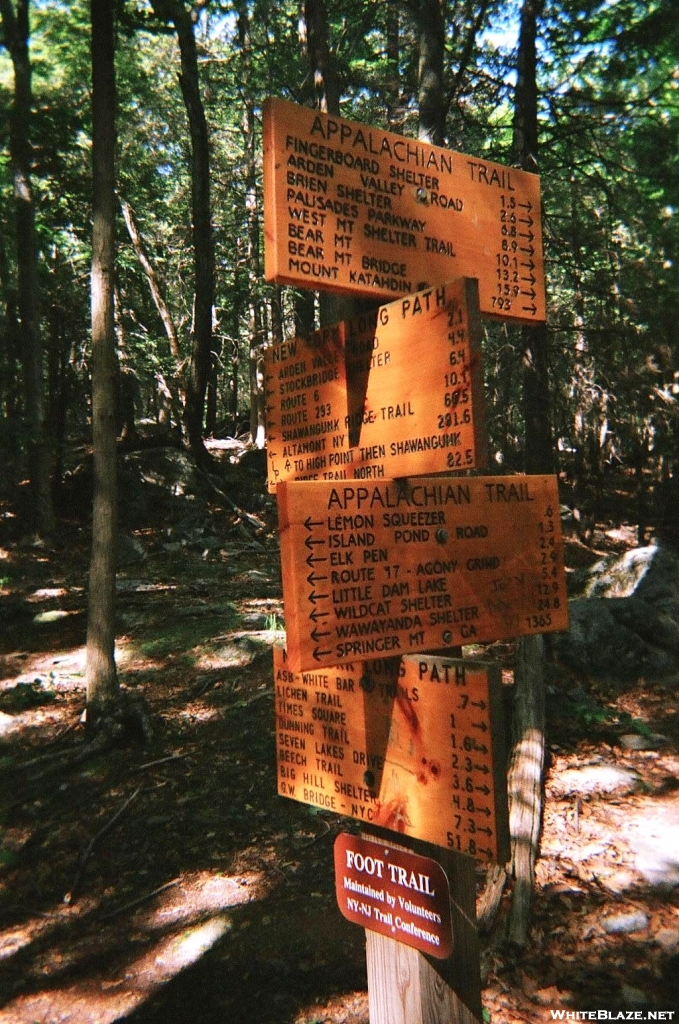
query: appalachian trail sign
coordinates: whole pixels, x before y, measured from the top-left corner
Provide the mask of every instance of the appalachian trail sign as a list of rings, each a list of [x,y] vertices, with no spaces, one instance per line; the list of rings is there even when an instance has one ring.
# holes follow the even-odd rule
[[[278,490],[279,522],[288,657],[293,670],[302,671],[364,658],[378,658],[567,628],[568,618],[557,485],[553,476],[460,478],[420,477],[371,483],[280,483]]]
[[[264,191],[265,277],[267,281],[378,299],[395,298],[462,275],[479,279],[480,309],[486,315],[528,323],[545,321],[545,302],[539,178],[533,174],[475,158],[319,112],[278,99],[267,99],[264,109]]]

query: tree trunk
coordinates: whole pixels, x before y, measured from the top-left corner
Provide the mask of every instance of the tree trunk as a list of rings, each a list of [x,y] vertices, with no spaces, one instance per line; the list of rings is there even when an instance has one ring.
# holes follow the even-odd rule
[[[445,138],[445,127],[448,105],[445,94],[444,83],[445,23],[443,0],[419,0],[415,8],[419,46],[418,79],[418,101],[419,117],[418,138],[431,144],[443,146]]]
[[[57,303],[53,303],[49,313],[48,358],[48,416],[52,431],[52,442],[54,454],[53,495],[59,496],[64,474],[66,446],[66,421],[68,404],[67,387],[67,375],[68,345],[64,320],[64,309]]]
[[[332,115],[340,116],[340,89],[335,60],[329,41],[329,26],[325,0],[304,0],[304,30],[303,34],[314,90],[314,104],[320,110]],[[319,295],[319,314],[320,324],[324,326],[335,322],[341,318],[340,310],[341,306],[336,295],[320,290]]]
[[[186,392],[182,381],[183,371],[183,364],[177,331],[171,312],[166,302],[163,288],[155,269],[148,255],[131,206],[122,196],[120,202],[123,216],[134,251],[146,276],[155,306],[164,328],[170,351],[175,364],[175,370],[171,393],[171,407],[175,412],[177,424],[181,424],[181,409],[186,403]]]
[[[509,942],[521,949],[526,944],[530,919],[535,864],[538,852],[542,817],[542,783],[545,743],[544,643],[542,635],[521,637],[517,647],[515,670],[516,688],[513,721],[513,742],[508,779],[510,833],[512,846],[512,872],[514,879],[514,889],[507,935]]]
[[[324,0],[305,0],[304,11],[307,50],[313,80],[316,104],[319,109],[330,114],[339,115],[339,85],[334,58],[329,43],[329,33],[327,13]]]
[[[210,159],[208,130],[199,85],[197,50],[192,15],[179,0],[153,0],[153,6],[158,16],[173,23],[176,29],[181,58],[181,70],[179,81],[188,118],[191,143],[192,216],[194,261],[194,311],[192,331],[192,352],[186,386],[186,422],[189,445],[196,461],[203,466],[210,461],[203,439],[203,424],[205,409],[205,397],[209,376],[213,344],[213,315],[215,284],[213,236],[210,203]]]
[[[400,26],[399,22],[400,14],[396,5],[389,4],[386,13],[386,53],[388,64],[388,69],[384,92],[385,98],[387,128],[391,131],[398,131],[402,128],[403,113],[400,107],[400,76],[399,72],[400,52]]]
[[[550,419],[550,402],[548,378],[547,335],[546,325],[538,324],[523,329],[524,371],[525,468],[528,473],[548,473],[554,471],[554,450]],[[538,105],[536,41],[538,20],[544,6],[544,0],[524,0],[521,15],[512,147],[514,164],[528,171],[536,172],[538,168]]]
[[[582,251],[578,220],[578,197],[575,190],[575,175],[571,174],[571,204],[572,246],[574,259],[573,276],[573,311],[575,332],[571,391],[573,408],[573,437],[575,450],[572,469],[573,491],[572,495],[573,515],[580,540],[586,540],[589,505],[588,493],[591,483],[600,484],[601,450],[598,438],[606,436],[605,420],[598,422],[600,401],[594,381],[595,377],[585,318],[584,293],[582,279]]]
[[[221,361],[221,353],[217,352],[215,347],[213,334],[213,341],[211,361],[206,392],[205,423],[205,437],[214,437],[217,427],[218,396],[219,384],[219,369]]]
[[[274,291],[271,301],[271,330],[272,338],[275,344],[280,344],[285,340],[284,333],[283,302],[283,292],[281,287],[277,286]]]
[[[247,229],[246,260],[248,271],[249,333],[250,430],[252,441],[261,449],[265,443],[265,415],[261,368],[262,353],[265,339],[260,291],[261,264],[259,242],[260,228],[257,180],[257,155],[255,135],[256,122],[253,96],[250,86],[252,74],[252,46],[248,5],[245,1],[238,4],[238,29],[241,59],[241,79],[242,87],[245,178],[245,200]]]
[[[50,484],[50,458],[45,426],[45,400],[43,374],[43,350],[39,314],[39,289],[37,267],[37,242],[35,226],[35,207],[31,177],[32,151],[29,135],[32,118],[32,72],[29,54],[29,0],[17,0],[16,14],[10,0],[0,0],[0,8],[6,46],[11,56],[14,74],[14,90],[10,127],[10,159],[14,188],[18,285],[18,314],[21,330],[21,347],[24,374],[25,408],[28,430],[28,470],[31,492],[30,524],[40,534],[48,534],[53,530],[54,520]]]
[[[523,381],[523,408],[525,427],[524,468],[527,473],[551,473],[555,471],[555,460],[553,439],[551,427],[548,373],[548,336],[546,324],[538,324],[522,329],[524,370]]]
[[[523,947],[527,942],[534,877],[534,867],[538,851],[542,814],[542,778],[544,762],[544,642],[541,636],[520,637],[517,647],[515,675],[514,737],[509,780],[510,804],[510,831],[512,846],[513,899],[508,928],[508,939],[516,946]],[[554,465],[547,369],[547,330],[544,324],[523,328],[524,364],[523,399],[525,434],[525,470],[529,473],[551,473]],[[526,170],[536,172],[538,139],[536,56],[537,20],[542,11],[544,0],[524,0],[521,15],[513,137],[514,162]]]
[[[468,29],[465,39],[457,48],[459,55],[457,71],[450,85],[447,104],[447,110],[456,100],[464,82],[465,77],[477,47],[477,38],[482,29],[491,5],[491,0],[482,0],[477,5],[476,15]],[[455,32],[455,39],[459,43],[459,32]]]
[[[120,203],[123,215],[133,248],[141,266],[147,278],[152,297],[166,334],[171,354],[178,368],[181,361],[181,355],[177,333],[173,318],[166,302],[162,286],[154,267],[149,258],[131,207],[124,198],[120,197]]]
[[[230,313],[231,325],[229,372],[228,410],[232,424],[232,435],[236,436],[238,428],[239,400],[239,371],[241,360],[240,333],[241,319],[243,307],[243,281],[245,274],[241,268],[242,262],[241,256],[242,240],[237,239],[237,256],[235,264]]]
[[[93,195],[93,245],[91,286],[92,324],[92,405],[94,468],[93,534],[89,586],[86,673],[89,729],[115,700],[119,692],[115,661],[115,593],[117,526],[116,431],[116,381],[117,369],[114,322],[115,208],[115,147],[116,139],[115,108],[116,100],[114,58],[114,0],[91,0],[92,45]]]
[[[307,337],[314,331],[316,323],[315,298],[315,292],[304,290],[295,293],[293,307],[293,311],[295,334],[299,337]]]

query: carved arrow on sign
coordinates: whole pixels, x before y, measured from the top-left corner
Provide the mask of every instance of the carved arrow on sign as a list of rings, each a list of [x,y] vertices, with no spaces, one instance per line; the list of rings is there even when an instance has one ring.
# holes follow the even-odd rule
[[[314,539],[310,536],[307,536],[304,541],[305,546],[310,550],[312,550],[314,545],[322,545],[325,543],[324,539]]]
[[[312,570],[306,578],[308,583],[313,588],[316,582],[329,579],[328,577],[323,575],[317,574]]]
[[[321,556],[314,556],[312,552],[305,560],[306,564],[311,568],[313,568],[313,564],[319,562],[324,562],[328,560],[327,557]]]

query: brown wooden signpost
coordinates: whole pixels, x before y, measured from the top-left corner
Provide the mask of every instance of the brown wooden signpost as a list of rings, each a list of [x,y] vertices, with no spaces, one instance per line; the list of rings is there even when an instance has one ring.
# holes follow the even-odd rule
[[[265,276],[268,281],[355,295],[392,298],[463,275],[478,278],[482,313],[525,322],[545,321],[545,308],[539,177],[535,175],[301,107],[279,99],[269,99],[264,107],[264,178]]]
[[[480,1024],[482,1017],[479,940],[475,922],[475,880],[474,863],[471,858],[409,841],[428,862],[435,858],[444,870],[449,881],[453,952],[446,961],[425,955],[404,941],[404,934],[397,939],[371,928],[366,928],[366,958],[371,1024]],[[385,831],[367,836],[382,848],[401,853],[403,845],[394,841]]]
[[[283,647],[276,647],[274,657],[278,794],[474,857],[478,861],[505,863],[509,856],[504,741],[500,694],[500,669],[494,663],[426,656],[383,659],[300,673],[291,671]]]
[[[382,306],[377,311],[268,349],[265,353],[268,477],[270,491],[284,480],[368,480],[479,467],[486,463],[486,447],[477,282],[460,278]]]
[[[556,477],[549,476],[454,478],[421,477],[376,483],[282,483],[278,489],[279,521],[288,657],[294,670],[305,670],[365,658],[374,658],[568,628],[568,617]]]
[[[499,698],[500,670],[489,663],[445,657],[442,648],[568,628],[568,616],[556,477],[459,477],[426,475],[483,467],[486,447],[479,349],[479,314],[530,324],[546,320],[538,177],[272,98],[264,108],[265,277],[272,282],[392,301],[376,310],[271,349],[265,357],[269,487],[278,498],[287,646],[274,654],[278,791],[281,795],[358,819],[370,836],[339,836],[335,849],[337,898],[342,914],[365,927],[371,1024],[473,1024],[481,1018],[480,960],[475,922],[474,860],[504,862],[508,855],[506,768]],[[438,846],[436,858],[415,856],[410,847],[425,853]]]

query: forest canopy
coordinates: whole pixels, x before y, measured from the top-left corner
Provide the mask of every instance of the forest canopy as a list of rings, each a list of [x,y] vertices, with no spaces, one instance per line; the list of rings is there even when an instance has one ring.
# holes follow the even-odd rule
[[[443,145],[511,165],[518,35],[522,4],[484,0],[326,3],[325,50],[318,50],[318,26],[309,16],[319,4],[240,0],[235,3],[121,2],[117,5],[117,163],[118,213],[115,315],[121,392],[120,430],[134,429],[134,418],[181,427],[197,319],[211,315],[205,409],[200,411],[204,437],[257,430],[258,361],[263,347],[308,327],[320,313],[319,301],[262,280],[261,104],[271,94],[314,106],[320,89],[309,51],[324,52],[342,116],[415,137],[422,128],[422,63],[433,32],[443,42]],[[538,146],[534,158],[543,190],[548,312],[548,363],[559,466],[580,482],[596,482],[607,469],[624,468],[668,481],[676,471],[679,368],[677,339],[679,166],[679,28],[671,0],[642,3],[635,0],[560,2],[532,5],[538,12]],[[43,348],[37,369],[44,398],[50,467],[58,479],[68,465],[68,440],[87,435],[90,409],[91,110],[89,5],[79,2],[3,0],[0,27],[0,439],[5,464],[18,481],[25,473],[31,431],[24,322],[17,298],[21,232],[16,214],[16,54],[11,27],[23,13],[30,22],[25,41],[32,88],[26,135],[37,261],[34,326]],[[518,329],[487,322],[485,332],[491,450],[497,467],[521,469],[525,430],[520,405],[522,347]],[[214,283],[196,287],[193,268],[196,136],[190,112],[200,100],[208,132],[209,240],[214,260]],[[194,39],[197,77],[193,99],[187,99],[190,39]]]

